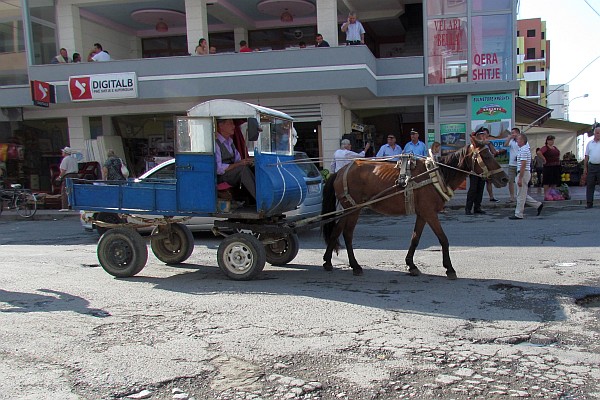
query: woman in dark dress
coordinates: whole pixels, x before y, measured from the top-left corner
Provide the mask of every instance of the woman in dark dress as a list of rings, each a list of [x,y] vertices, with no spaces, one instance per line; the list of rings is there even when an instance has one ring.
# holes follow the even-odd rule
[[[560,150],[554,145],[555,137],[551,135],[546,137],[545,145],[536,153],[542,160],[544,164],[543,169],[543,183],[545,198],[545,200],[553,200],[549,192],[561,184],[561,173],[560,154]]]

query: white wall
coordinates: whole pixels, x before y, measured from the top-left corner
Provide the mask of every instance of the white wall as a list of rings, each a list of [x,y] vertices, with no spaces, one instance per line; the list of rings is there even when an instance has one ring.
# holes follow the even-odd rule
[[[87,61],[87,57],[92,48],[94,43],[100,43],[105,51],[109,53],[114,60],[131,59],[142,58],[140,40],[133,35],[126,34],[103,26],[82,18],[82,36],[84,49],[80,52],[82,57],[82,61]]]

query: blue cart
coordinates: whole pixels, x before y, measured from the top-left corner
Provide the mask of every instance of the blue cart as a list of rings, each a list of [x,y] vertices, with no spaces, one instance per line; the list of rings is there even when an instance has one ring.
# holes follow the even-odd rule
[[[175,157],[176,179],[112,181],[91,181],[68,179],[66,184],[72,209],[125,214],[162,216],[149,222],[156,226],[150,236],[151,249],[158,259],[168,264],[182,263],[192,255],[194,243],[193,235],[186,226],[175,221],[182,218],[196,216],[210,216],[224,219],[215,221],[213,232],[225,236],[219,247],[217,257],[219,266],[228,277],[238,280],[253,279],[263,268],[266,261],[277,266],[287,264],[295,258],[299,249],[299,242],[293,226],[287,223],[283,213],[297,208],[307,196],[307,188],[301,171],[295,163],[293,155],[292,117],[278,111],[240,101],[220,99],[204,102],[189,110],[186,117],[176,117]],[[256,199],[250,199],[242,193],[227,193],[222,196],[217,180],[215,153],[216,126],[219,119],[233,119],[236,126],[236,146],[242,157],[252,149],[256,188]],[[110,274],[117,277],[128,277],[138,274],[147,263],[148,252],[145,240],[132,226],[116,226],[103,234],[99,241],[97,251],[100,264]]]

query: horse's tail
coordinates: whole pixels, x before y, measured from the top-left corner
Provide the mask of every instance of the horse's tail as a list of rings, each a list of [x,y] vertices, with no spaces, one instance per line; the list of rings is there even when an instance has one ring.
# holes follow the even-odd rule
[[[322,215],[334,212],[336,209],[336,204],[337,200],[335,195],[334,182],[338,173],[334,173],[330,175],[325,183],[323,190],[322,211]],[[337,221],[338,220],[333,219],[321,225],[321,231],[326,244],[328,244],[332,238],[332,234]],[[334,251],[338,252],[340,246],[337,238],[335,238],[336,241]],[[332,218],[330,216],[325,218]]]

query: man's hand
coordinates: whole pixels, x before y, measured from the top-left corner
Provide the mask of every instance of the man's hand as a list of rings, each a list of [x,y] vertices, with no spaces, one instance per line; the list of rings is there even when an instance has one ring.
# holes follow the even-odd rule
[[[367,142],[364,149],[365,152],[371,147],[370,142]]]

